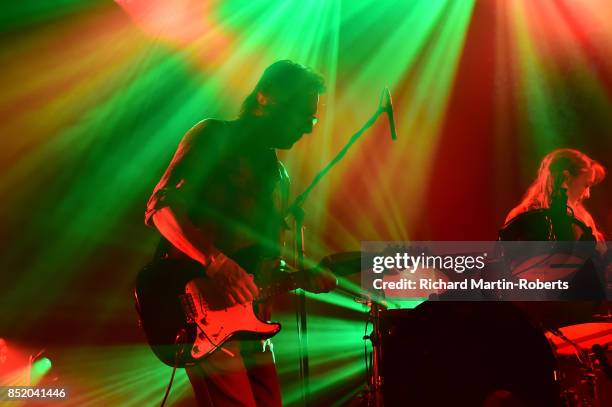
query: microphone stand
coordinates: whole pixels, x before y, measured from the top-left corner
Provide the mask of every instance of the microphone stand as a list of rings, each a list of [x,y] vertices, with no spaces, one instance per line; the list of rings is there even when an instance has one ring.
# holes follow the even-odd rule
[[[296,197],[288,212],[295,222],[294,237],[294,264],[298,271],[304,271],[305,244],[304,237],[304,222],[305,214],[303,206],[311,191],[323,178],[346,154],[351,147],[376,121],[382,113],[388,113],[392,132],[392,139],[395,140],[395,128],[393,120],[393,113],[389,91],[386,87],[381,94],[378,109],[367,121],[349,140],[336,156],[332,159],[330,163],[319,172],[304,191]],[[296,302],[296,317],[299,348],[300,372],[303,406],[311,407],[310,394],[307,321],[305,295],[303,290],[298,290]]]

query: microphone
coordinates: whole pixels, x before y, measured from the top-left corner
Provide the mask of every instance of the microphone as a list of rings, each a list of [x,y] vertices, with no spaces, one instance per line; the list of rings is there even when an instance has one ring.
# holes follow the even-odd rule
[[[551,196],[550,211],[550,220],[552,229],[551,231],[553,235],[551,240],[564,241],[578,240],[580,236],[576,236],[573,228],[572,227],[572,216],[568,212],[568,200],[567,189],[562,187],[559,185],[553,192]],[[560,183],[564,180],[562,180],[557,183]]]
[[[392,140],[396,140],[397,136],[396,135],[396,130],[395,125],[393,108],[391,95],[387,86],[382,91],[380,99],[379,108],[387,114],[390,126],[390,129]]]

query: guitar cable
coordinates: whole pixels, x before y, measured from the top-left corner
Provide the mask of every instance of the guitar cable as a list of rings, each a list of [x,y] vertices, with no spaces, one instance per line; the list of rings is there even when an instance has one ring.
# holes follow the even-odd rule
[[[164,407],[170,392],[179,362],[183,355],[185,346],[184,347],[184,342],[186,335],[186,330],[183,328],[178,331],[176,336],[174,344],[177,345],[182,342],[182,344],[177,351],[175,355],[175,361],[169,382],[163,399],[159,407]]]

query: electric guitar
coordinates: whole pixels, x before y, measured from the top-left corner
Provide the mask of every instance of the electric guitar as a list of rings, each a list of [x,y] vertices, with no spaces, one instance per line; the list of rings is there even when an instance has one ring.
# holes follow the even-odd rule
[[[138,275],[134,292],[136,309],[140,318],[140,324],[145,333],[148,343],[159,360],[172,367],[183,367],[205,358],[217,350],[224,350],[222,345],[230,339],[268,339],[281,330],[281,323],[261,321],[255,314],[252,302],[230,306],[225,305],[221,294],[204,273],[202,266],[193,260],[178,260],[162,259],[149,264],[142,269]],[[260,294],[256,301],[260,301],[276,294],[299,288],[301,273],[277,272],[273,281],[259,281],[255,272]],[[256,270],[261,262],[253,255],[252,250],[248,249],[230,257],[246,270],[251,271]],[[202,279],[197,286],[194,281],[197,277]]]

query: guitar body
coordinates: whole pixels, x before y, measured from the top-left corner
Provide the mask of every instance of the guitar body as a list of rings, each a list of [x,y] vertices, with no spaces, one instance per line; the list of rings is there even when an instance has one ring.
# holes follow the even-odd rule
[[[228,307],[223,307],[219,291],[208,280],[201,265],[193,260],[157,260],[145,266],[138,275],[134,292],[136,309],[140,318],[140,324],[144,331],[149,345],[159,360],[171,367],[183,367],[206,357],[216,351],[229,339],[266,339],[278,333],[281,328],[280,324],[261,321],[255,314],[252,302]],[[253,270],[254,261],[243,261],[238,257],[232,257],[247,270]],[[192,281],[197,278],[202,280],[198,286]]]
[[[191,351],[191,358],[196,361],[211,354],[219,348],[223,343],[232,338],[245,339],[267,339],[280,331],[281,327],[280,323],[270,323],[261,321],[255,314],[252,303],[237,304],[226,308],[214,306],[212,302],[203,298],[202,293],[193,281],[186,284],[186,294],[195,300],[190,306],[189,318],[197,325],[197,333]],[[203,290],[215,289],[210,284]]]

